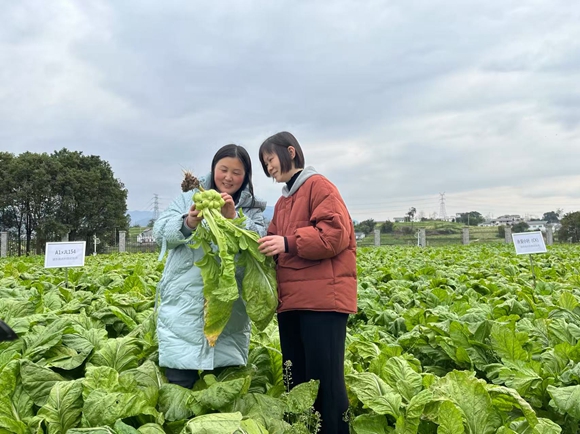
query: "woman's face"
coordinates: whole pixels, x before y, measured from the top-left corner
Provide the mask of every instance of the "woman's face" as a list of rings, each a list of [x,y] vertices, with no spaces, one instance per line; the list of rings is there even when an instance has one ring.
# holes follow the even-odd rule
[[[263,153],[263,159],[267,167],[268,172],[271,178],[272,178],[279,183],[288,182],[291,178],[293,174],[292,172],[282,172],[281,167],[280,161],[278,155],[274,152],[270,153]],[[294,164],[292,161],[292,168],[294,168]]]
[[[245,175],[245,170],[242,162],[238,158],[226,157],[221,159],[216,163],[214,171],[214,180],[217,190],[222,193],[226,193],[233,195],[240,189],[243,183]]]

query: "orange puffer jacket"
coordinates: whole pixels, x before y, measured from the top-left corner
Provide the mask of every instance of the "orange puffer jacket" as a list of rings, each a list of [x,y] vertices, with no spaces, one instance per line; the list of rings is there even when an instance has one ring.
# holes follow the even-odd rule
[[[283,195],[276,204],[273,217],[268,229],[269,235],[281,235],[287,238],[289,252],[280,254],[277,260],[277,274],[279,298],[278,312],[297,310],[332,311],[346,313],[357,313],[356,243],[353,224],[345,204],[335,186],[311,167],[307,167],[298,177],[290,192],[286,186],[283,190]]]

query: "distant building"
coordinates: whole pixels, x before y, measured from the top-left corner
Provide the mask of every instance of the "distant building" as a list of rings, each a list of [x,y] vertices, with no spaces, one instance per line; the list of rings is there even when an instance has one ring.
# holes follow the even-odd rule
[[[153,230],[152,228],[148,228],[137,236],[137,243],[142,244],[150,244],[155,243],[155,239],[153,235]]]
[[[505,215],[498,217],[495,221],[495,225],[498,226],[502,225],[507,226],[512,226],[518,223],[523,221],[523,220],[520,215]]]
[[[398,223],[405,222],[407,218],[408,217],[394,217],[394,222]]]
[[[531,231],[538,231],[545,232],[547,223],[546,221],[528,221],[527,223],[529,227],[528,230]]]
[[[496,222],[496,220],[485,220],[487,221],[478,224],[478,226],[483,227],[491,227],[498,226],[498,224]]]

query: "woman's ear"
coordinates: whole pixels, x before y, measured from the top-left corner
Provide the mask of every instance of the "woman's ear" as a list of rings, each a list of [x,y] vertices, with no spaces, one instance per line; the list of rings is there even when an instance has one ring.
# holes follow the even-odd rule
[[[295,158],[296,154],[295,148],[292,146],[290,146],[287,148],[289,153],[290,153],[290,156],[292,160]]]

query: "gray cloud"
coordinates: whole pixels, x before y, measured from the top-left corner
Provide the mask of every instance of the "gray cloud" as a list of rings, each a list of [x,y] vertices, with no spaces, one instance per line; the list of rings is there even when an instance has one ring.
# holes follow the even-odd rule
[[[104,157],[129,189],[129,209],[149,208],[154,193],[160,194],[164,206],[178,192],[182,167],[206,174],[214,151],[230,141],[246,146],[254,159],[256,192],[273,204],[281,189],[263,176],[256,155],[262,139],[280,130],[292,131],[303,145],[307,161],[338,185],[355,218],[385,218],[403,214],[412,205],[429,213],[439,209],[439,192],[446,192],[448,213],[479,207],[481,212],[535,214],[560,207],[580,210],[578,168],[580,161],[580,59],[576,54],[580,48],[580,5],[562,0],[464,2],[456,0],[293,2],[163,2],[29,1],[3,3],[0,19],[0,141],[3,151],[53,151],[64,146]]]

